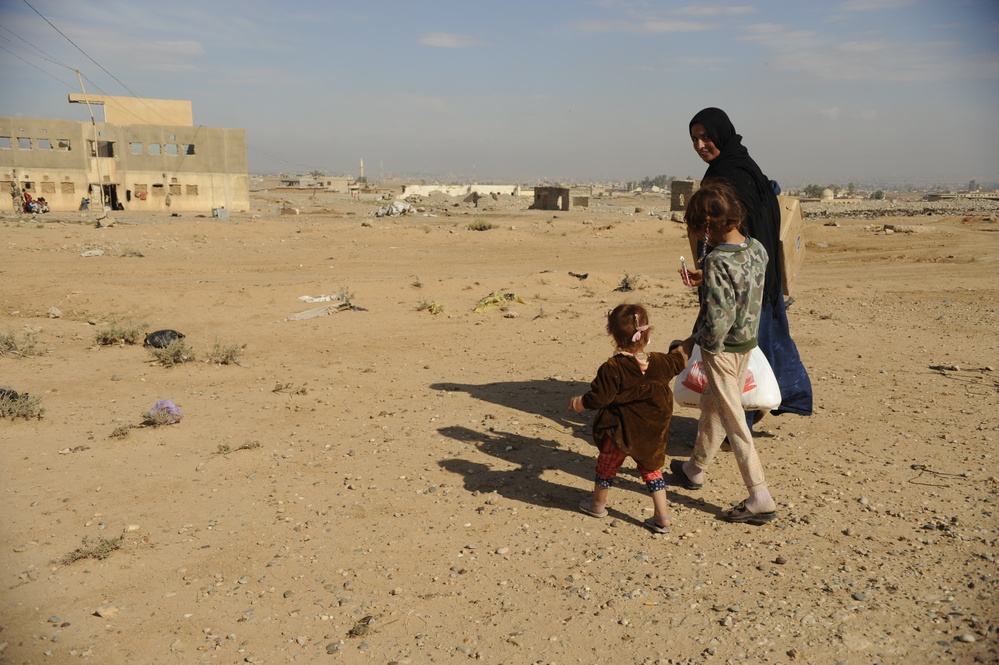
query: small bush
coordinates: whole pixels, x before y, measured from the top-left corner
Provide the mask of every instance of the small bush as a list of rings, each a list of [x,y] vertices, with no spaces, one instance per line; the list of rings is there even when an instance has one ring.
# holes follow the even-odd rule
[[[347,309],[352,310],[356,308],[353,302],[354,295],[346,285],[341,285],[337,291],[332,295],[342,302],[338,309]]]
[[[41,406],[41,398],[29,395],[25,393],[20,394],[10,388],[0,387],[0,418],[15,419],[19,418],[30,419],[34,418],[41,419],[45,411]]]
[[[123,250],[120,256],[122,257],[126,257],[143,258],[144,256],[139,250],[132,248],[127,248]]]
[[[186,345],[183,339],[175,339],[164,348],[148,347],[151,354],[163,367],[171,367],[175,365],[196,360],[193,349]]]
[[[467,226],[468,230],[479,231],[485,231],[497,228],[495,224],[480,219],[474,221]]]
[[[121,439],[126,438],[130,435],[131,427],[130,425],[124,425],[116,428],[109,436],[109,438],[117,439]]]
[[[235,449],[236,451],[243,450],[250,450],[260,448],[261,444],[256,441],[246,441]],[[216,453],[223,456],[233,452],[233,449],[227,444],[219,444],[217,448]]]
[[[623,292],[629,292],[638,288],[639,277],[635,276],[630,276],[626,274],[622,280],[620,286],[613,290]]]
[[[74,551],[64,556],[60,561],[61,564],[67,565],[79,560],[91,558],[101,560],[105,559],[112,553],[122,548],[123,535],[116,538],[108,539],[102,537],[98,538],[97,542],[92,544],[87,537],[83,538],[81,547],[76,548]]]
[[[217,339],[212,347],[208,352],[207,361],[219,365],[232,365],[230,364],[240,365],[240,359],[242,352],[246,347],[246,344],[240,345],[222,345]]]
[[[417,311],[429,311],[432,315],[436,316],[444,311],[444,305],[436,300],[426,301],[428,300],[424,300],[417,306]]]
[[[6,333],[0,333],[0,356],[32,357],[40,354],[41,352],[38,347],[36,331],[26,331],[23,335],[19,336],[16,332]]]
[[[127,344],[134,345],[139,343],[144,340],[146,324],[132,321],[122,322],[115,318],[111,320],[106,328],[96,331],[94,339],[97,344],[103,346],[119,344]]]
[[[166,401],[161,401],[148,411],[142,414],[141,426],[157,427],[179,423],[183,416],[178,408],[172,402]]]

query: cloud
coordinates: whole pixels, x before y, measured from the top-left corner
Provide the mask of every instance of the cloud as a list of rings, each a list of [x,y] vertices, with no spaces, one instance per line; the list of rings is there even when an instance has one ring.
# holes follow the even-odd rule
[[[739,41],[751,42],[772,43],[785,46],[796,42],[809,45],[816,36],[815,31],[791,29],[788,25],[772,23],[757,23],[744,26],[745,35],[738,37]]]
[[[646,34],[664,34],[697,32],[711,29],[715,26],[709,24],[687,21],[677,21],[661,19],[647,19],[643,20],[582,20],[573,22],[572,26],[578,31],[586,33],[623,33]]]
[[[671,11],[672,14],[686,16],[711,17],[725,15],[742,15],[757,13],[757,8],[748,5],[727,7],[711,6],[701,6],[694,5],[675,9]]]
[[[928,42],[901,42],[884,39],[874,39],[832,43],[822,43],[800,48],[783,49],[778,47],[770,60],[771,64],[786,70],[799,71],[818,79],[860,82],[902,81],[907,82],[930,82],[977,78],[994,80],[999,74],[999,58],[994,54],[985,54],[972,62],[954,53],[955,44],[946,41]]]
[[[158,40],[147,44],[147,50],[161,56],[186,57],[200,56],[204,54],[205,50],[203,46],[200,42],[188,41],[172,41]]]
[[[819,110],[820,115],[830,120],[834,121],[839,119],[841,115],[841,109],[838,107],[832,107]]]
[[[836,8],[843,11],[878,11],[899,9],[916,4],[913,0],[847,0]]]
[[[450,33],[430,33],[423,36],[419,39],[419,43],[428,46],[443,48],[467,48],[482,45],[479,41],[467,36]]]
[[[689,66],[689,67],[715,69],[724,64],[728,63],[730,58],[719,56],[687,56],[676,59],[680,63]]]

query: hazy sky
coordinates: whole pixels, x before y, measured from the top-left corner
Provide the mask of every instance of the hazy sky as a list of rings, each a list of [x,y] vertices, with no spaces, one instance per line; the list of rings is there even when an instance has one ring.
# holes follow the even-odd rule
[[[67,104],[67,93],[81,91],[74,69],[80,70],[88,93],[192,100],[196,125],[246,128],[251,173],[324,171],[356,174],[362,157],[367,176],[459,177],[505,182],[632,180],[661,174],[700,177],[705,167],[691,149],[686,127],[693,114],[707,105],[724,108],[765,173],[787,185],[869,182],[999,182],[999,2],[992,0],[763,0],[744,2],[672,2],[643,0],[299,0],[288,2],[260,0],[0,0],[0,115],[88,120],[86,106]]]

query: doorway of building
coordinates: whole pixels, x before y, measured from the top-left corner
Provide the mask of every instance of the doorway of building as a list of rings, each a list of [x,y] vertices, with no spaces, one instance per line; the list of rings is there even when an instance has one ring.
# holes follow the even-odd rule
[[[120,202],[117,193],[117,184],[105,184],[101,185],[102,191],[102,197],[105,206],[110,208],[112,210],[121,210],[123,207]]]

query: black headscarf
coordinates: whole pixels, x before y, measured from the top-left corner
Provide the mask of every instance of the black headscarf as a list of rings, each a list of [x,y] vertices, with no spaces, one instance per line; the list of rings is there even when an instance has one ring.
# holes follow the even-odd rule
[[[764,290],[764,302],[773,302],[782,297],[780,278],[779,240],[780,228],[780,209],[772,184],[748,153],[727,114],[721,109],[710,107],[699,111],[689,123],[689,128],[700,123],[721,153],[709,163],[703,179],[721,178],[733,187],[740,201],[746,209],[745,232],[763,244],[769,256],[766,272]]]

